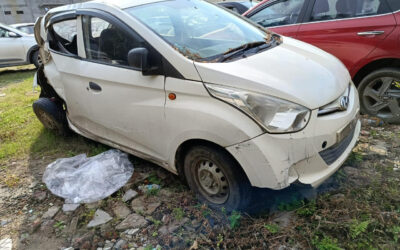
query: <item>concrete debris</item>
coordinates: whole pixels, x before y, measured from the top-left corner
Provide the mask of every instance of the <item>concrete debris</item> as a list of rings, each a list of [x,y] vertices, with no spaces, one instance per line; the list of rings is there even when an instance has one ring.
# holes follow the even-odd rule
[[[104,211],[100,209],[98,209],[95,213],[94,217],[89,223],[87,226],[89,228],[98,226],[106,223],[112,219],[112,218],[109,214]]]

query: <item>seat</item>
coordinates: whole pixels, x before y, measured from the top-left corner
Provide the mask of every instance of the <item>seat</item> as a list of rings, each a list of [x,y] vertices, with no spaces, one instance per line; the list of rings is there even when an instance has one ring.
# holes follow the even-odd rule
[[[119,54],[120,54],[121,48],[124,44],[124,39],[120,37],[120,31],[119,33],[116,29],[110,28],[112,29],[106,29],[102,31],[99,40],[99,42],[98,59],[107,60],[123,60]]]
[[[356,1],[352,0],[338,0],[336,3],[336,8],[337,14],[336,18],[346,18],[353,17],[355,13],[356,7]]]

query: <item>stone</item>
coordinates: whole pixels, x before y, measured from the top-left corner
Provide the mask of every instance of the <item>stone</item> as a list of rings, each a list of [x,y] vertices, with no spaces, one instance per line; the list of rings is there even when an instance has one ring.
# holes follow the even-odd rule
[[[86,207],[89,209],[96,209],[101,205],[101,201],[99,201],[95,202],[86,204]]]
[[[346,175],[351,176],[358,176],[359,174],[359,170],[357,168],[346,166],[348,167],[344,167],[343,170],[344,171]]]
[[[113,207],[113,211],[114,215],[118,218],[126,218],[131,212],[129,208],[122,202],[116,202]]]
[[[161,227],[160,228],[158,231],[160,235],[165,235],[169,233],[171,234],[172,233],[179,229],[180,227],[189,221],[189,219],[187,218],[183,218],[183,219],[179,221],[177,220],[172,223],[168,224],[170,225],[165,225]]]
[[[104,245],[103,250],[106,249],[111,249],[114,245],[114,243],[108,240],[107,239]]]
[[[123,247],[127,244],[125,240],[121,239],[117,241],[114,246],[114,249],[118,250],[123,249]]]
[[[45,235],[49,235],[54,232],[54,227],[53,227],[55,223],[55,221],[53,220],[47,220],[43,222],[40,226],[40,231]]]
[[[80,205],[81,204],[64,204],[62,208],[63,211],[66,212],[72,212],[76,210]]]
[[[72,218],[70,223],[67,229],[67,233],[69,234],[74,235],[77,229],[78,225],[79,217],[77,216]]]
[[[138,194],[137,192],[131,189],[130,189],[126,191],[122,198],[123,203],[124,202],[127,202],[131,200],[137,196]]]
[[[0,242],[0,249],[3,250],[12,250],[12,239],[10,238],[3,238],[5,239],[1,239]]]
[[[42,218],[45,219],[51,219],[56,215],[60,208],[61,207],[55,206],[50,207],[48,210],[47,210],[45,214],[43,214]]]
[[[39,192],[35,192],[33,195],[33,197],[36,201],[41,202],[45,200],[47,196],[47,192],[43,191],[37,191]]]
[[[374,153],[379,155],[386,156],[388,153],[386,147],[385,147],[382,145],[371,145],[369,148],[370,151]]]
[[[144,217],[139,215],[135,213],[131,213],[133,214],[128,215],[121,223],[116,226],[116,229],[121,231],[124,230],[131,228],[140,228],[145,226],[149,223],[148,222]]]
[[[284,212],[279,212],[273,220],[274,223],[278,224],[281,228],[285,228],[289,226],[292,221],[293,221],[296,216],[296,214],[292,211],[286,211]]]
[[[91,242],[93,238],[94,234],[92,231],[90,231],[81,236],[75,237],[72,241],[72,246],[75,250],[76,248],[80,249],[86,249],[89,247],[90,249]]]
[[[154,212],[161,204],[160,202],[155,202],[153,203],[149,203],[146,208],[145,213],[149,215],[153,214]]]
[[[125,231],[123,232],[128,235],[134,235],[135,234],[140,230],[137,228],[133,229],[128,229]]]
[[[89,223],[87,226],[89,228],[98,226],[106,223],[111,220],[112,220],[112,218],[109,214],[104,211],[100,209],[96,210],[94,217]]]
[[[11,222],[11,220],[1,220],[0,224],[1,226],[2,227],[3,227]]]
[[[145,197],[143,196],[132,200],[131,205],[131,207],[135,212],[140,213],[142,212],[147,215],[151,215],[161,204],[160,202],[156,201],[153,199],[148,199],[148,202],[145,201]]]
[[[36,219],[31,225],[29,228],[29,233],[31,233],[31,234],[35,232],[41,225],[42,223],[41,219]]]

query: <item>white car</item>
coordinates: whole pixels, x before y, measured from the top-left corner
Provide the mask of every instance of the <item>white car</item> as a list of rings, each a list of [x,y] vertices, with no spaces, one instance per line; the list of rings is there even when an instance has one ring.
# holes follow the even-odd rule
[[[27,34],[32,34],[33,36],[34,32],[34,25],[36,24],[32,23],[21,23],[17,24],[13,24],[9,26],[12,27],[19,30],[19,31],[23,32]]]
[[[216,208],[224,207],[229,210],[246,208],[250,199],[251,186],[279,190],[287,187],[296,181],[316,187],[338,170],[355,146],[360,130],[358,93],[344,65],[333,56],[317,48],[299,41],[271,33],[217,6],[201,0],[109,0],[89,2],[53,9],[36,23],[35,32],[44,57],[44,69],[38,71],[36,79],[42,89],[41,98],[33,104],[34,112],[45,127],[65,133],[68,128],[84,136],[151,161],[186,178],[188,184],[201,200]]]
[[[27,34],[9,26],[4,25],[0,23],[0,67],[16,66],[19,65],[33,64],[37,67],[40,67],[41,61],[39,54],[39,47],[36,42],[35,37],[32,35]]]

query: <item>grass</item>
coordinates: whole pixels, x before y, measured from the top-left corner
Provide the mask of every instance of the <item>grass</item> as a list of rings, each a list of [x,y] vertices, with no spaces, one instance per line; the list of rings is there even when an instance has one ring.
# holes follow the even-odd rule
[[[101,153],[107,149],[105,146],[88,140],[80,136],[75,135],[65,138],[55,135],[53,132],[46,130],[33,113],[32,107],[32,103],[39,98],[39,91],[33,91],[32,86],[34,71],[21,71],[23,72],[4,73],[0,73],[0,93],[6,94],[0,98],[0,165],[3,170],[8,166],[10,161],[14,161],[20,159],[26,159],[30,157],[51,156],[69,157],[77,154],[84,153],[91,155]]]

